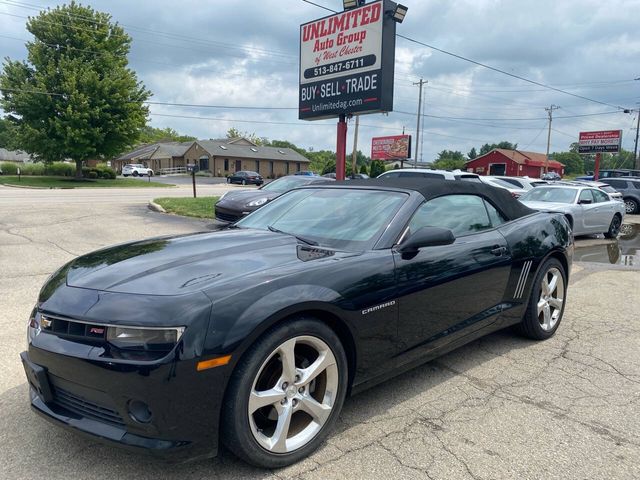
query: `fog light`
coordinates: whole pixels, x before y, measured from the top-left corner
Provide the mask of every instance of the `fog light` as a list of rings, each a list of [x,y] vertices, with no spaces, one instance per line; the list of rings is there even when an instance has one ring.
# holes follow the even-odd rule
[[[147,423],[151,420],[152,414],[147,404],[141,401],[135,400],[130,400],[128,403],[128,409],[130,417],[135,421],[141,423]]]

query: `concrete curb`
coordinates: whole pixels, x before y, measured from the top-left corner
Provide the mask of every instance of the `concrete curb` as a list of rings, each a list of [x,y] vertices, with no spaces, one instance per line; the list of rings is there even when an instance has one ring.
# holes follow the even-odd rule
[[[150,210],[162,213],[167,213],[165,209],[161,206],[153,201],[154,200],[149,200],[148,205],[148,207]]]
[[[53,189],[57,189],[57,187],[46,187],[32,186],[16,185],[12,184],[0,183],[0,186],[4,186],[12,188],[31,189],[37,189],[44,190]]]

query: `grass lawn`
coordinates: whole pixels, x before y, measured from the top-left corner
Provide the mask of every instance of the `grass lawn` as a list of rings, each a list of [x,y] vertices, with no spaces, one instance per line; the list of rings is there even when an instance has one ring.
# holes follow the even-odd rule
[[[158,187],[162,188],[167,187],[173,187],[174,185],[155,182],[146,180],[130,179],[117,179],[113,180],[101,179],[90,180],[86,179],[79,181],[69,177],[39,176],[28,176],[22,175],[19,181],[18,176],[0,176],[0,184],[9,185],[15,185],[29,187],[62,188],[95,187]]]
[[[214,205],[220,197],[214,196],[193,198],[188,197],[176,198],[157,198],[153,201],[163,207],[167,212],[179,215],[192,217],[214,219]]]

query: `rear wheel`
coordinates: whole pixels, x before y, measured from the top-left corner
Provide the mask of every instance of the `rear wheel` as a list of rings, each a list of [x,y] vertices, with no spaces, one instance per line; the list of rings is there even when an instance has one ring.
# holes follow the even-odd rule
[[[564,310],[566,295],[566,273],[562,264],[554,257],[544,262],[535,278],[528,306],[524,317],[518,328],[523,335],[533,339],[544,340],[553,336],[561,321]]]
[[[222,440],[228,448],[238,456],[251,464],[266,468],[277,468],[292,464],[306,457],[317,448],[337,419],[345,397],[347,386],[347,366],[346,355],[339,339],[331,329],[320,321],[309,318],[299,318],[271,329],[249,349],[236,368],[225,396],[222,426]]]
[[[135,177],[139,176],[138,172],[136,171],[134,171],[132,175]]]
[[[619,234],[622,222],[620,215],[616,214],[612,219],[608,231],[603,233],[606,238],[616,238]]]
[[[639,205],[637,201],[633,199],[629,198],[625,199],[624,200],[625,208],[625,212],[628,214],[633,214],[638,213],[639,207]]]
[[[231,183],[231,179],[229,178],[227,178],[227,183],[230,184]]]

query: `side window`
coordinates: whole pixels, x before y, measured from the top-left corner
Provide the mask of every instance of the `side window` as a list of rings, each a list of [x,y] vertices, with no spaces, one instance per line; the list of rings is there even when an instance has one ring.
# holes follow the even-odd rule
[[[601,191],[597,190],[593,190],[592,193],[594,197],[596,203],[606,202],[610,200],[610,197],[605,193]]]
[[[616,189],[622,189],[627,188],[627,182],[624,180],[613,179],[605,182]]]
[[[633,181],[631,183],[635,189],[640,189],[640,180],[639,182]]]
[[[451,229],[455,236],[463,236],[492,228],[492,223],[485,207],[483,199],[474,195],[447,195],[435,198],[423,204],[416,212],[409,223],[409,228],[412,232],[427,226],[433,226]]]
[[[582,190],[579,196],[578,203],[579,203],[585,200],[592,202],[594,202],[594,200],[590,190],[589,189],[585,189],[583,190]]]
[[[504,217],[492,204],[485,200],[484,199],[484,203],[490,219],[492,226],[496,227],[506,222],[507,221]]]

